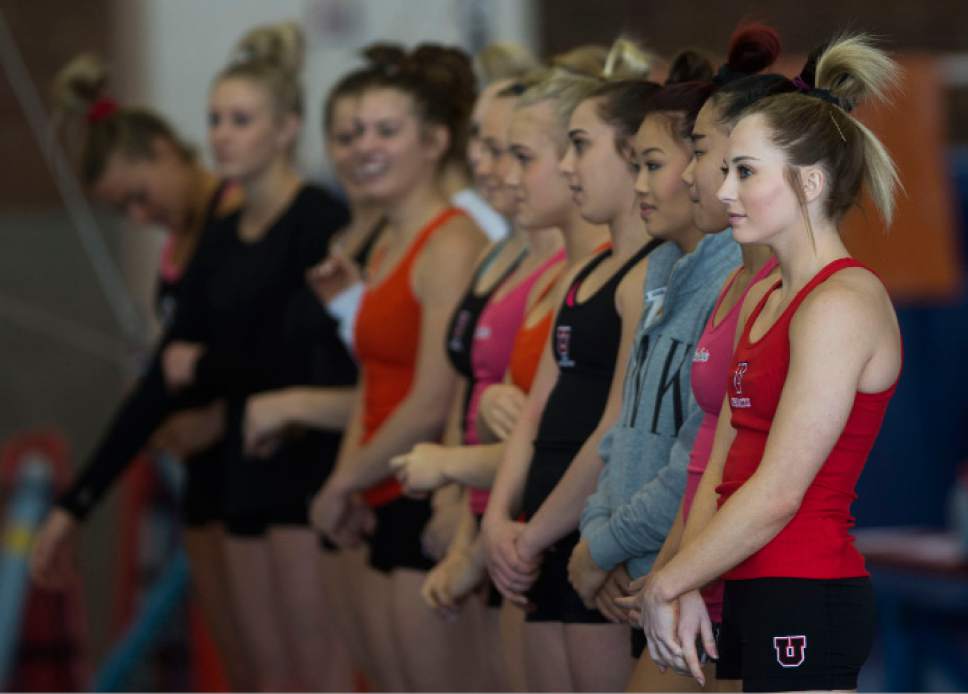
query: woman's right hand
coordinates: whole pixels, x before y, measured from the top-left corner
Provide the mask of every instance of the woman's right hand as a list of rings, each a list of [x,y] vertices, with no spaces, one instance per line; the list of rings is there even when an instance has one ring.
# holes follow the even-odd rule
[[[50,590],[59,590],[65,588],[69,580],[75,573],[73,541],[79,523],[71,514],[60,508],[55,507],[40,527],[32,544],[29,561],[30,572],[34,581],[43,588]]]
[[[359,267],[350,259],[346,257],[340,247],[334,246],[331,250],[330,255],[314,266],[310,267],[306,272],[306,282],[323,305],[325,307],[338,295],[362,280],[362,274]]]
[[[494,384],[485,389],[481,397],[478,412],[478,431],[490,433],[497,441],[506,441],[522,413],[528,397],[521,389],[509,384]]]

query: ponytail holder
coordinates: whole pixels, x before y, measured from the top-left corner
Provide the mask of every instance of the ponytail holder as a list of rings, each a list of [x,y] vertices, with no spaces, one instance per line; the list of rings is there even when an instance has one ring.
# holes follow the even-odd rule
[[[94,102],[89,108],[87,114],[87,122],[92,125],[113,116],[119,109],[119,104],[114,100],[108,97],[101,97]]]
[[[798,74],[792,81],[798,92],[808,96],[820,99],[829,103],[847,112],[851,110],[850,106],[843,101],[828,90],[814,87],[810,85]]]

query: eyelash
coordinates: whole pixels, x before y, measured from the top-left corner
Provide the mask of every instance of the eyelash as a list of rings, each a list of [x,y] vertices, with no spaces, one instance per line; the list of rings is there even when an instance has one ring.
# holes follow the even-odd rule
[[[694,156],[697,160],[701,158],[701,157],[705,155],[705,151],[696,149],[693,154],[694,154]]]

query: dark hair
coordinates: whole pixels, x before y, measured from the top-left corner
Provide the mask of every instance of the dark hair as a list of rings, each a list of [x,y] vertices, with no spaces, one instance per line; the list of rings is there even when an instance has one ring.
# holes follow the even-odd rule
[[[380,43],[369,46],[362,51],[370,64],[372,72],[363,81],[360,92],[375,88],[390,88],[399,90],[412,97],[422,121],[445,127],[450,133],[450,142],[443,161],[462,161],[468,135],[469,121],[476,96],[477,83],[470,57],[460,49],[432,43],[421,44],[409,52],[397,45]]]
[[[168,142],[187,163],[195,160],[195,150],[183,141],[166,120],[154,112],[140,107],[114,107],[107,96],[108,69],[102,60],[91,54],[83,54],[70,61],[56,76],[52,91],[54,116],[58,126],[83,129],[78,150],[72,153],[77,161],[81,181],[86,185],[92,185],[101,178],[111,157],[117,152],[131,158],[152,159],[155,155],[154,145],[159,139]],[[113,108],[92,118],[92,110],[98,102],[111,103]]]
[[[683,78],[687,73],[685,67],[696,64],[696,58],[687,51],[677,57],[669,74],[678,77],[672,85],[668,80],[665,88],[655,95],[652,110],[680,114],[675,124],[681,138],[689,137],[698,114],[703,105],[714,93],[744,76],[757,73],[774,63],[781,50],[780,40],[776,31],[766,25],[753,23],[740,26],[731,37],[726,61],[716,74],[699,77]],[[692,75],[698,74],[699,69],[693,66]],[[677,73],[677,65],[680,61],[684,64]]]

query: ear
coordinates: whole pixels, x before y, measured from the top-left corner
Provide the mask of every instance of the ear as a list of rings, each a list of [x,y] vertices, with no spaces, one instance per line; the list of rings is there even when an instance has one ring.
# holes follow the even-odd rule
[[[285,114],[281,119],[280,126],[277,131],[277,140],[280,146],[284,150],[288,150],[294,145],[298,138],[302,125],[302,118],[296,114]]]
[[[824,192],[826,184],[826,175],[823,169],[819,166],[807,166],[800,169],[800,177],[804,201],[808,204],[818,200]]]
[[[440,161],[448,150],[450,143],[450,132],[445,126],[434,124],[425,124],[422,130],[423,132],[424,152],[426,157],[434,161]]]

